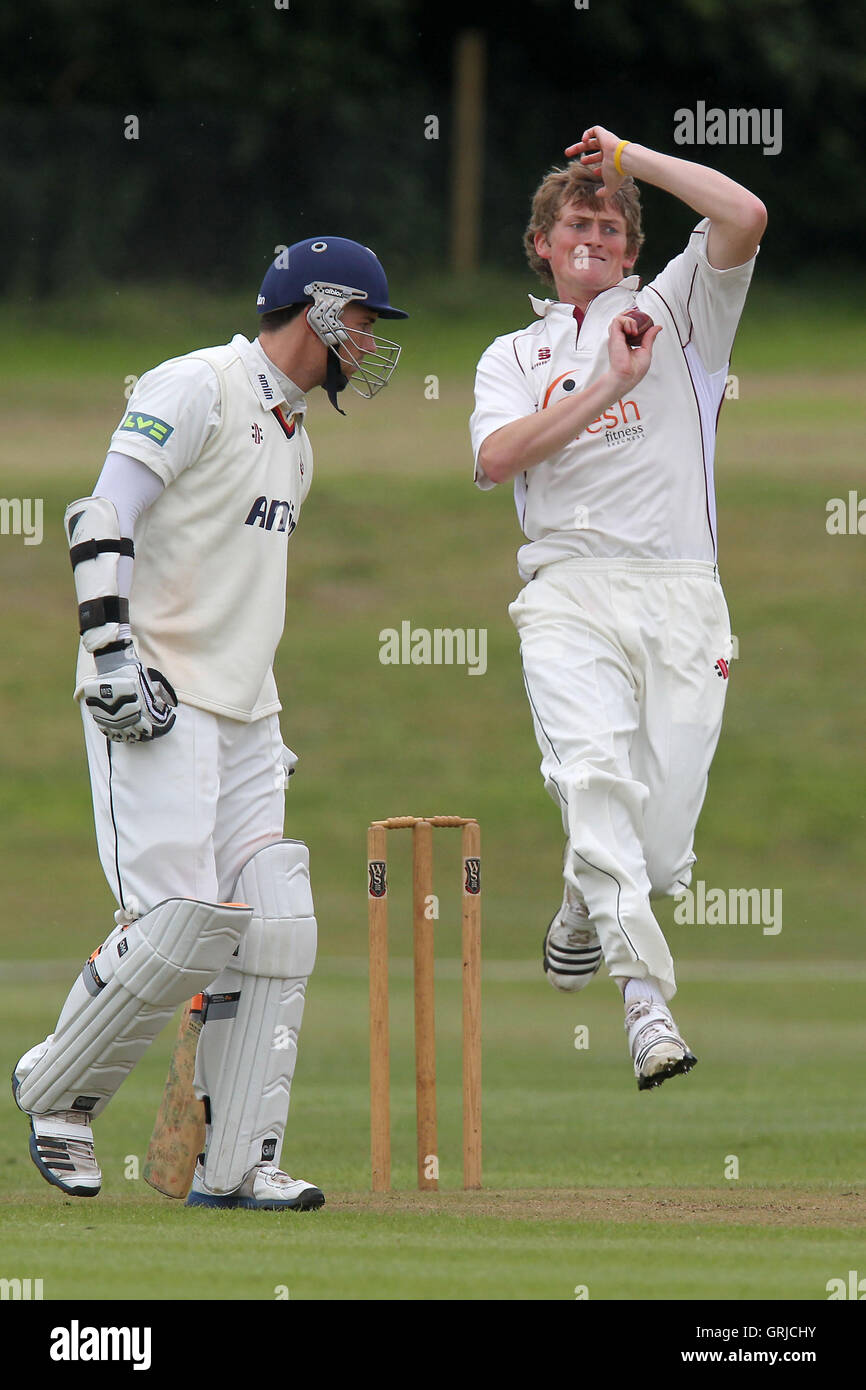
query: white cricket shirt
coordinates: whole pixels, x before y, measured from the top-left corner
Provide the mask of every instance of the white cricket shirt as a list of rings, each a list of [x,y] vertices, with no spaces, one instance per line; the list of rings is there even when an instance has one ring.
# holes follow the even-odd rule
[[[527,543],[517,552],[520,576],[529,581],[542,565],[572,557],[717,560],[713,464],[717,417],[724,393],[733,341],[755,263],[718,271],[707,262],[706,246],[707,218],[693,230],[686,248],[646,287],[634,275],[594,297],[579,326],[572,305],[528,296],[538,318],[528,328],[497,338],[479,360],[475,388],[475,408],[470,423],[478,486],[484,490],[494,487],[476,461],[484,439],[502,426],[545,408],[596,381],[608,368],[608,328],[614,316],[637,306],[665,329],[654,342],[652,365],[644,380],[611,406],[564,449],[514,478],[515,503]]]
[[[312,481],[312,453],[303,423],[306,406],[304,394],[271,363],[259,344],[237,334],[228,345],[199,350],[161,364],[139,379],[122,420],[111,439],[110,450],[140,460],[164,482],[164,490],[134,524],[135,557],[130,598],[130,625],[142,663],[162,670],[183,702],[247,722],[281,709],[271,668],[285,619],[288,543]],[[91,656],[81,648],[77,682],[95,671]]]

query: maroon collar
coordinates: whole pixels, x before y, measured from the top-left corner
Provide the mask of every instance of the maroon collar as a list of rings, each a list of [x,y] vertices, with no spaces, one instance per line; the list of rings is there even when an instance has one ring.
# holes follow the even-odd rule
[[[295,432],[295,422],[294,418],[288,423],[279,406],[272,407],[272,413],[277,419],[283,431],[287,438],[291,439]]]

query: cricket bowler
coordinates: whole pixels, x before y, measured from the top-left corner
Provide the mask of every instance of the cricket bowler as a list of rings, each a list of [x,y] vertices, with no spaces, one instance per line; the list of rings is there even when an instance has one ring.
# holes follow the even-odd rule
[[[624,996],[626,1033],[639,1089],[649,1089],[695,1066],[696,1057],[679,1033],[668,1006],[676,990],[674,965],[650,898],[682,892],[691,880],[695,829],[720,731],[732,650],[730,622],[717,567],[717,529],[713,474],[715,437],[734,338],[767,219],[764,205],[751,192],[715,170],[657,152],[595,125],[564,152],[571,163],[548,174],[535,193],[524,243],[530,266],[555,292],[555,299],[529,298],[536,317],[528,327],[496,339],[479,360],[471,424],[476,485],[483,490],[511,481],[525,542],[516,557],[524,586],[508,611],[519,633],[522,667],[546,788],[561,811],[566,836],[563,899],[544,936],[543,969],[554,988],[582,990],[604,963]],[[648,284],[632,273],[642,242],[640,181],[665,191],[700,217],[683,250]]]
[[[285,789],[296,758],[283,743],[272,661],[284,627],[288,546],[312,482],[313,460],[305,425],[306,393],[322,385],[335,408],[346,384],[370,399],[390,380],[401,348],[374,333],[376,320],[408,317],[390,304],[385,272],[372,250],[345,238],[321,236],[289,246],[267,271],[257,299],[261,333],[166,361],[141,377],[116,431],[93,495],[71,503],[64,516],[77,596],[81,638],[76,694],[82,708],[100,862],[118,905],[116,925],[74,982],[54,1032],[20,1058],[12,1080],[17,1102],[31,1119],[30,1153],[43,1178],[73,1196],[94,1196],[102,1184],[91,1126],[181,1002],[203,993],[193,1089],[204,1104],[206,1145],[198,1161],[186,1205],[311,1210],[325,1202],[320,1187],[291,1177],[279,1166],[306,990],[315,959],[317,934],[306,844],[283,836]]]

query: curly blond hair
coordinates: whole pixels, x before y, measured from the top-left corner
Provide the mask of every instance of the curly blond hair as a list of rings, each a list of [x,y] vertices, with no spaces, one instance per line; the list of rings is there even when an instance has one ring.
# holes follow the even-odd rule
[[[644,242],[641,217],[640,193],[633,179],[627,178],[610,200],[600,200],[597,195],[598,181],[579,160],[573,160],[565,168],[555,167],[550,170],[537,189],[533,197],[529,222],[524,233],[524,247],[529,265],[539,278],[550,285],[554,285],[554,278],[548,261],[538,255],[533,241],[538,231],[549,235],[563,207],[570,202],[591,209],[605,205],[607,201],[623,216],[626,224],[627,254],[637,256]]]

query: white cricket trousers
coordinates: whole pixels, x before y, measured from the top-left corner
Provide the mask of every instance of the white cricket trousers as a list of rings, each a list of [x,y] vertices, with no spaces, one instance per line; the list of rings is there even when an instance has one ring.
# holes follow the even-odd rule
[[[207,902],[230,901],[239,870],[254,852],[283,837],[285,776],[282,761],[283,746],[277,714],[247,724],[181,703],[173,730],[156,740],[124,743],[106,740],[82,705],[98,849],[102,868],[119,904],[118,922],[126,923],[168,897],[187,897]]]
[[[691,880],[694,835],[721,726],[732,643],[727,605],[713,565],[707,562],[573,559],[544,566],[508,608],[519,634],[524,675],[547,789],[560,808],[568,843],[563,870],[570,899],[584,902],[598,934],[609,973],[615,978],[651,978],[668,1000],[676,993],[673,960],[650,904],[651,895],[676,894]]]

